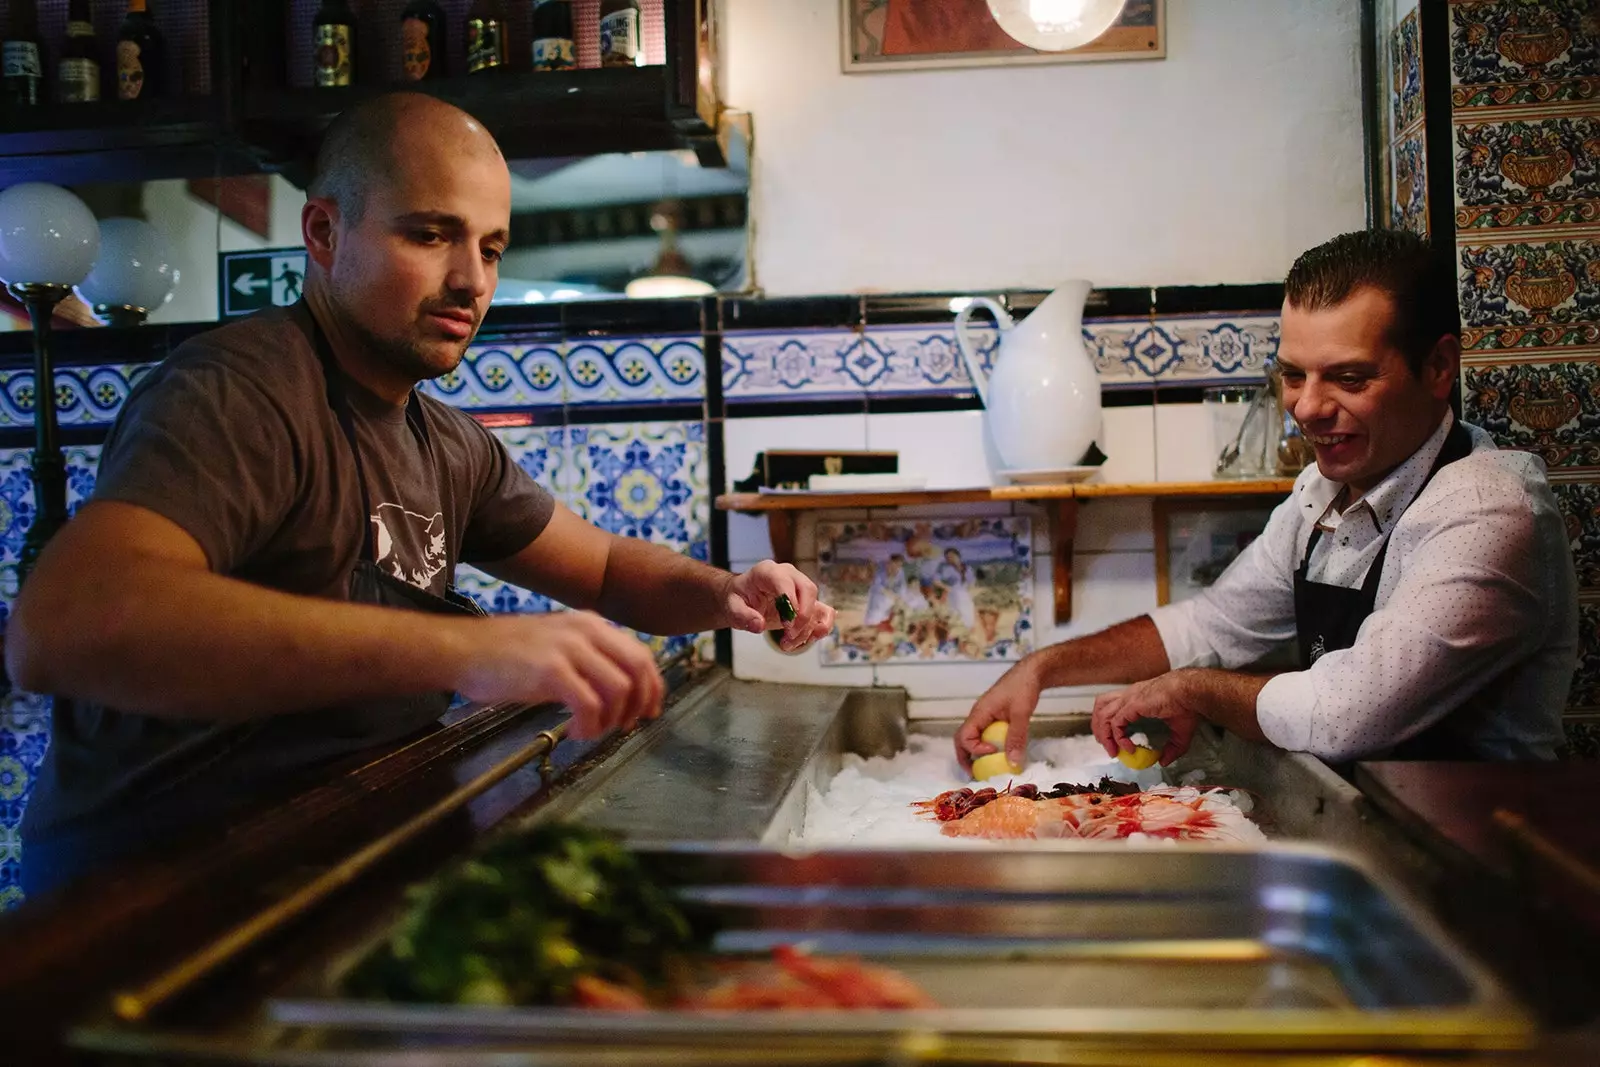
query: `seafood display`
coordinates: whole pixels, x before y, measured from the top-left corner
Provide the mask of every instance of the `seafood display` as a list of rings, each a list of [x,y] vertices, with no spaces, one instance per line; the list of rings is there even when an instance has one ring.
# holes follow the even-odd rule
[[[1238,804],[1236,791],[1189,786],[1141,788],[1105,777],[1093,785],[1061,784],[1046,792],[1031,783],[1002,788],[960,788],[912,805],[926,817],[940,822],[943,835],[994,840],[1064,838],[1092,840],[1143,839],[1248,843],[1265,839]]]

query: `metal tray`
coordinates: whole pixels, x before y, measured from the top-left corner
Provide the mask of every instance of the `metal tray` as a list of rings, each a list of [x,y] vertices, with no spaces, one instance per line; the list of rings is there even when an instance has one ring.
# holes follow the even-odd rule
[[[329,964],[268,1002],[272,1022],[343,1045],[352,1035],[473,1045],[591,1039],[601,1027],[610,1042],[635,1043],[769,1039],[776,1035],[916,1035],[958,1041],[979,1035],[1068,1037],[1115,1045],[1293,1049],[1478,1049],[1523,1047],[1531,1038],[1530,1021],[1502,990],[1393,885],[1354,856],[1316,845],[1287,844],[1255,849],[1183,846],[1137,851],[1072,842],[1009,851],[946,849],[787,854],[745,846],[684,844],[648,851],[654,863],[671,872],[685,900],[718,911],[724,925],[713,951],[734,955],[759,954],[778,943],[799,943],[821,953],[849,953],[900,969],[943,1006],[937,1011],[711,1013],[679,1011],[611,1013],[541,1007],[493,1008],[353,1002],[336,996],[338,978],[357,954]]]

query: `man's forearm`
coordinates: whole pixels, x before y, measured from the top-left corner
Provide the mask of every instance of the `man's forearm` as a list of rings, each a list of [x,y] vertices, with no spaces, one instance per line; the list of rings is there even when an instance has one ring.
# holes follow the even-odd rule
[[[1138,682],[1160,675],[1170,669],[1170,663],[1158,631],[1149,616],[1145,615],[1112,626],[1102,631],[1041,649],[1030,656],[1043,688],[1081,685]]]
[[[243,719],[356,701],[455,687],[454,671],[473,635],[467,631],[476,621],[291,595],[201,571],[156,563],[124,565],[75,576],[53,574],[47,565],[34,573],[7,634],[7,660],[20,687],[106,704],[123,710],[176,717]]]
[[[1256,704],[1259,693],[1271,678],[1272,674],[1255,674],[1215,669],[1190,668],[1173,672],[1192,702],[1191,706],[1209,721],[1245,739],[1259,743],[1268,743],[1258,722]]]
[[[615,537],[610,549],[600,595],[594,607],[603,615],[639,631],[656,634],[683,634],[728,626],[727,598],[733,575],[700,562],[667,547],[632,538]]]

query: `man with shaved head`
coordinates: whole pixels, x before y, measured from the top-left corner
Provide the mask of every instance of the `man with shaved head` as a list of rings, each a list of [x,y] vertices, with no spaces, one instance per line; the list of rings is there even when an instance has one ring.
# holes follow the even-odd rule
[[[428,729],[456,695],[479,701],[561,702],[572,711],[571,737],[593,738],[659,714],[663,686],[646,646],[602,617],[653,633],[784,628],[784,646],[797,649],[832,629],[833,613],[798,570],[768,561],[734,576],[661,547],[604,533],[555,502],[479,423],[413,388],[458,367],[490,304],[510,227],[510,176],[496,142],[472,116],[428,96],[397,92],[346,112],[327,131],[301,219],[308,260],[304,300],[201,335],[180,346],[134,389],[104,447],[95,495],[47,547],[16,605],[6,636],[7,667],[21,688],[53,694],[52,744],[24,821],[24,884],[30,891],[75,877],[120,855],[219,828],[242,803],[286,795],[331,760]],[[459,562],[570,604],[568,612],[487,617],[449,584]],[[784,623],[775,610],[780,594],[792,599],[799,617]]]

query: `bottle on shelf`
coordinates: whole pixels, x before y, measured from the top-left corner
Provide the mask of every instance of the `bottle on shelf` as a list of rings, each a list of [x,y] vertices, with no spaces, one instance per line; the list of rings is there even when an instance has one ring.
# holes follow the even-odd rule
[[[638,0],[602,0],[599,10],[600,62],[602,67],[638,66],[644,62],[644,51],[642,41],[642,15]]]
[[[402,11],[400,24],[403,80],[410,82],[440,78],[446,76],[446,17],[441,5],[433,0],[412,0]]]
[[[119,30],[117,49],[117,87],[119,99],[128,100],[166,96],[166,52],[164,35],[157,24],[146,0],[130,0],[126,16]]]
[[[41,103],[44,77],[43,52],[38,31],[36,3],[32,0],[15,0],[11,5],[8,31],[0,48],[0,68],[3,72],[3,94],[6,107],[14,111],[31,108]]]
[[[101,68],[88,0],[70,0],[66,29],[56,73],[58,99],[64,103],[94,102],[101,98]]]
[[[535,0],[533,23],[532,65],[535,70],[545,71],[573,69],[577,66],[571,0]]]
[[[320,87],[343,87],[353,85],[355,78],[355,52],[356,18],[347,0],[323,0],[313,17],[312,49],[313,83]]]
[[[489,0],[474,0],[466,18],[466,52],[468,73],[478,73],[503,67],[506,61],[506,24],[497,4]]]

